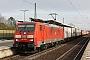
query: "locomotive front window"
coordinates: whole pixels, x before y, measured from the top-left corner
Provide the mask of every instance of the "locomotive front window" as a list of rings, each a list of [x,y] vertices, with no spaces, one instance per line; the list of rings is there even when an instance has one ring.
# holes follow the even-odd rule
[[[19,24],[18,26],[18,30],[21,31],[26,30],[26,26],[23,24]]]
[[[22,31],[29,31],[34,30],[34,26],[36,25],[32,24],[20,24],[19,23],[18,28],[17,30]]]
[[[28,31],[34,30],[34,24],[30,25],[32,24],[26,26]]]

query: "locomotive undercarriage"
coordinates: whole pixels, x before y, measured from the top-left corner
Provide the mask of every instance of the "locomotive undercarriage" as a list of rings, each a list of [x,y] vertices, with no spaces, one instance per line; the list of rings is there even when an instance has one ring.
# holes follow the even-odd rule
[[[13,45],[13,46],[17,53],[27,52],[27,53],[32,51],[36,51],[35,50],[34,42],[15,42]]]
[[[29,53],[36,52],[38,51],[38,52],[45,49],[52,47],[59,44],[67,42],[71,40],[73,40],[82,36],[75,36],[77,37],[73,36],[75,37],[66,38],[66,39],[54,42],[45,44],[43,44],[39,47],[34,46],[34,42],[15,42],[13,45],[13,46],[16,50],[16,52],[21,53],[25,53],[26,52],[28,53],[31,52]]]

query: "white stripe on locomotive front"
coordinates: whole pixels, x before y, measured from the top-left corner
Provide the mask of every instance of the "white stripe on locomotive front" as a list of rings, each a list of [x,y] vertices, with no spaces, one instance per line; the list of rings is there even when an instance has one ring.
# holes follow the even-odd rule
[[[34,35],[27,35],[27,38],[34,38]]]
[[[21,35],[15,35],[15,38],[21,38]]]

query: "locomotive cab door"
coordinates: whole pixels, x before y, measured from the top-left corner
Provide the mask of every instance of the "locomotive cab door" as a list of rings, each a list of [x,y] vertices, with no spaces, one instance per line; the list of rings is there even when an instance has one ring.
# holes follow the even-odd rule
[[[44,25],[40,25],[41,37],[42,43],[44,43]]]

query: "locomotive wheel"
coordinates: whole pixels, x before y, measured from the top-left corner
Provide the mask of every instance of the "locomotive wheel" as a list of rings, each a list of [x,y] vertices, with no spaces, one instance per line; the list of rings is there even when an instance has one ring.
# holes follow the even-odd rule
[[[54,44],[57,46],[58,46],[58,41]]]
[[[48,47],[47,43],[45,46],[45,49],[49,48]]]
[[[37,52],[40,52],[42,50],[40,49],[42,48],[38,47],[36,48]]]
[[[41,50],[43,50],[47,49],[47,45],[45,44],[43,45],[41,45]]]

